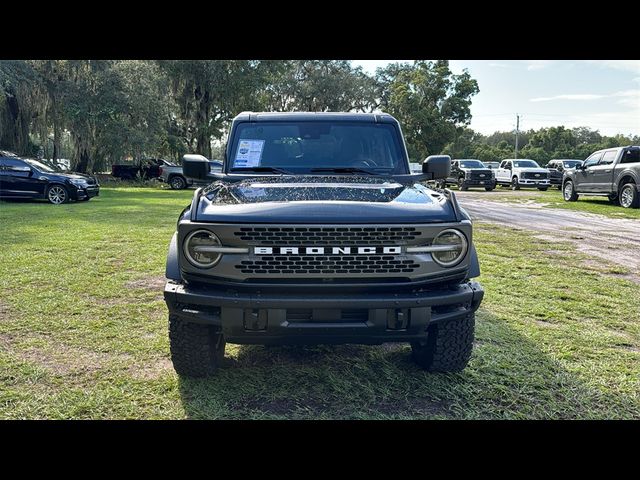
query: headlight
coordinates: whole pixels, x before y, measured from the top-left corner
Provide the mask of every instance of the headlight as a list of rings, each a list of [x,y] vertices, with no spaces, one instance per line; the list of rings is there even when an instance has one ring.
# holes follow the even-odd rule
[[[221,243],[217,236],[208,230],[197,230],[190,233],[186,238],[184,242],[184,253],[190,263],[199,268],[211,268],[220,260],[221,256],[220,251],[211,251],[211,246],[215,250],[221,247]]]
[[[70,182],[71,183],[77,187],[85,188],[88,186],[88,182],[86,180],[82,179],[71,179]]]
[[[452,229],[447,229],[438,234],[433,241],[432,246],[442,246],[442,249],[431,252],[432,257],[437,264],[444,267],[451,267],[456,265],[463,259],[467,252],[468,244],[467,240],[464,234],[458,230]]]

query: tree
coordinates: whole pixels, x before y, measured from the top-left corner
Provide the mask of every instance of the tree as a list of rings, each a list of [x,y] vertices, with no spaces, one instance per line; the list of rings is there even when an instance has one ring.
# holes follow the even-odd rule
[[[436,62],[416,61],[413,65],[396,63],[378,70],[377,76],[380,107],[398,119],[403,126],[410,157],[418,160],[430,154],[440,153],[446,145],[455,139],[458,128],[469,124],[471,117],[470,109],[471,97],[479,92],[477,83],[465,69],[461,75],[453,75],[449,68],[448,61],[441,60]]]

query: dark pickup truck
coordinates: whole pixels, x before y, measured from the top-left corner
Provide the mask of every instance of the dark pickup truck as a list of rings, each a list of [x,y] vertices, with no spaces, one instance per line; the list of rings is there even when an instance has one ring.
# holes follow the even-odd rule
[[[476,313],[485,292],[473,279],[481,274],[472,236],[472,222],[451,191],[430,189],[425,182],[447,178],[451,168],[449,156],[432,156],[423,161],[421,173],[412,175],[399,123],[387,114],[327,113],[243,113],[238,115],[232,122],[221,173],[211,173],[209,161],[200,155],[184,155],[183,166],[185,176],[213,181],[209,186],[195,190],[191,204],[181,212],[168,252],[164,296],[169,312],[169,336],[172,361],[177,374],[188,376],[210,376],[222,362],[226,342],[242,344],[315,344],[409,342],[417,364],[430,371],[460,371],[466,366],[472,351]]]
[[[143,179],[151,179],[159,177],[161,174],[161,167],[168,166],[168,167],[177,166],[173,163],[162,159],[146,159],[136,164],[113,164],[111,170],[111,176],[125,180],[131,180],[139,177]]]
[[[563,178],[563,196],[565,201],[576,201],[580,194],[590,195],[607,196],[610,201],[617,203],[626,208],[638,208],[640,204],[639,188],[640,184],[640,146],[628,146],[601,150],[594,153],[583,162],[572,169],[565,170]]]
[[[457,185],[460,191],[464,191],[471,187],[480,187],[488,191],[494,190],[496,186],[495,172],[478,159],[457,159],[452,161],[452,165],[450,175],[445,179],[438,182],[439,188],[444,188],[449,185]]]
[[[582,160],[570,159],[552,159],[547,163],[546,167],[549,171],[549,182],[551,186],[555,186],[558,190],[562,190],[562,182],[565,170],[570,169],[575,167],[583,162]]]

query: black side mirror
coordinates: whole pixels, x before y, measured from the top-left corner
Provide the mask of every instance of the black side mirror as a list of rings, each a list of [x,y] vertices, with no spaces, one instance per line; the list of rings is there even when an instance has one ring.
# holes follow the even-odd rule
[[[423,161],[422,166],[423,174],[429,175],[431,180],[447,178],[450,174],[451,170],[451,158],[447,155],[433,155],[428,157]]]
[[[205,179],[209,176],[210,170],[210,164],[206,157],[200,155],[188,154],[183,156],[182,165],[183,163],[183,172],[186,177],[198,179]]]

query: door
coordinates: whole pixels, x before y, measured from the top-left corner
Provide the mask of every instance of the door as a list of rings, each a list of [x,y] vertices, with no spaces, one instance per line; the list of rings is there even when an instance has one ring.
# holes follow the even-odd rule
[[[605,151],[598,164],[590,168],[592,184],[592,191],[595,193],[613,193],[613,165],[618,155],[618,149]]]
[[[2,160],[2,187],[3,195],[15,197],[37,197],[41,196],[41,186],[33,169],[25,162],[18,159],[6,158]]]
[[[603,152],[601,151],[593,154],[584,161],[582,169],[576,169],[575,179],[576,189],[579,192],[593,192],[594,176],[595,173],[593,169],[599,162]]]
[[[496,180],[501,183],[511,183],[511,178],[512,166],[511,161],[504,160],[500,165],[496,172]]]

